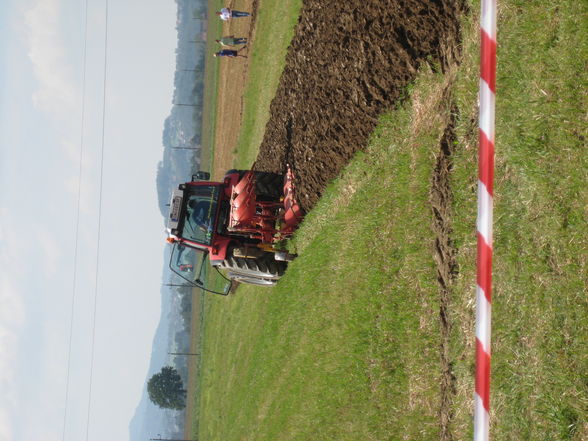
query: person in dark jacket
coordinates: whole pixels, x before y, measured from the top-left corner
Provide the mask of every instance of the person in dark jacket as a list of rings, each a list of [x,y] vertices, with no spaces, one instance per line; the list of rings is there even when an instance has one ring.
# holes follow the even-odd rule
[[[217,52],[213,54],[215,57],[227,57],[232,58],[239,57],[248,58],[244,55],[240,55],[237,50],[224,49],[222,50]]]

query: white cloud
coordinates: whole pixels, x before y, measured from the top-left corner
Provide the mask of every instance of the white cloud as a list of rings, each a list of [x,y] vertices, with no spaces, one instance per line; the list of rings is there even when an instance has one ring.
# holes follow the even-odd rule
[[[2,396],[2,403],[0,407],[0,441],[7,441],[12,439],[12,430],[11,419],[9,415],[9,409],[15,407],[17,395],[14,385],[16,372],[14,368],[18,346],[18,333],[24,321],[24,308],[21,295],[14,287],[10,279],[11,276],[4,265],[6,257],[3,249],[0,256],[0,263],[1,267],[0,274],[0,316],[0,396]]]
[[[9,441],[13,439],[12,432],[12,428],[8,414],[4,410],[0,408],[0,441]]]
[[[28,242],[23,242],[23,236],[16,231],[17,226],[22,227],[22,223],[15,221],[7,210],[0,206],[0,397],[0,441],[12,441],[17,437],[21,439],[57,439],[61,430],[63,407],[59,400],[64,390],[64,364],[67,324],[63,320],[50,321],[56,314],[49,314],[49,319],[43,317],[31,330],[30,313],[27,306],[27,299],[31,294],[28,282],[31,275],[31,243],[35,244],[35,261],[42,270],[38,275],[45,280],[56,277],[63,251],[62,246],[44,225],[23,225],[29,233]],[[23,341],[27,333],[29,337],[34,336],[38,343],[37,351],[40,370],[34,380],[23,378],[23,372],[18,370],[19,361],[22,357]],[[25,408],[35,415],[42,415],[42,423],[23,425],[22,410]],[[30,383],[32,380],[37,385],[32,389],[38,391],[32,403],[27,403],[33,396],[23,396],[23,382]],[[56,298],[56,307],[63,302]]]
[[[18,246],[18,240],[15,236],[7,234],[3,224],[0,224],[0,305],[3,305],[0,309],[0,390],[3,397],[6,385],[10,383],[13,377],[13,361],[17,347],[17,334],[24,322],[24,308],[23,297],[17,288],[18,284],[17,282],[20,271],[14,263],[10,250]],[[0,216],[6,215],[1,209]]]
[[[57,133],[57,144],[66,156],[56,151],[52,152],[53,156],[59,155],[64,160],[59,177],[63,179],[64,190],[77,198],[78,191],[82,191],[81,208],[82,212],[89,212],[91,207],[84,195],[94,191],[95,187],[90,180],[96,173],[96,155],[95,151],[97,122],[95,105],[98,92],[102,93],[101,82],[93,81],[87,87],[85,125],[82,147],[81,143],[82,113],[80,72],[84,67],[80,65],[81,57],[72,41],[76,40],[77,45],[84,36],[71,26],[67,27],[67,17],[71,20],[73,7],[75,13],[83,6],[70,0],[33,0],[33,5],[23,12],[24,22],[22,27],[28,44],[28,54],[37,83],[32,98],[35,107],[46,114],[53,125],[52,130]],[[78,179],[80,160],[82,161],[82,187],[78,189]],[[93,57],[89,57],[87,62],[91,63]],[[70,33],[75,32],[75,38]],[[88,72],[89,78],[93,72]]]
[[[34,241],[37,245],[39,251],[41,255],[41,260],[45,276],[50,277],[56,273],[61,264],[60,260],[63,254],[62,250],[62,246],[56,238],[54,234],[49,231],[46,225],[42,224],[37,224],[31,227],[35,229],[32,232]]]
[[[11,361],[17,347],[17,332],[20,328],[24,320],[24,308],[21,295],[13,286],[9,278],[10,276],[3,271],[0,275],[0,304],[3,306],[0,309],[0,384],[4,384],[12,379]]]
[[[76,108],[76,94],[75,89],[72,85],[72,77],[71,68],[67,61],[67,55],[63,43],[64,36],[60,35],[60,31],[63,27],[59,20],[61,5],[60,0],[38,0],[34,6],[25,13],[25,23],[28,35],[29,47],[28,55],[33,65],[35,74],[39,82],[39,87],[33,96],[33,102],[39,108],[55,115],[60,115],[65,118]]]

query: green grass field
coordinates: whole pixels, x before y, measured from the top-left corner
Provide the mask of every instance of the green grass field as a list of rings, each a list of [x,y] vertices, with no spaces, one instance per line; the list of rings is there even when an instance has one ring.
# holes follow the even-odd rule
[[[457,249],[458,274],[449,287],[448,318],[450,326],[449,353],[455,380],[450,398],[450,431],[454,439],[471,439],[474,357],[475,250],[477,171],[478,3],[463,21],[463,55],[461,64],[443,76],[424,68],[403,107],[383,116],[367,150],[357,155],[308,216],[291,245],[300,255],[275,289],[242,286],[229,298],[206,296],[199,419],[198,440],[435,440],[440,438],[440,290],[436,270],[431,192],[432,178],[441,138],[452,113],[455,117],[455,139],[450,178],[452,243]],[[503,440],[588,440],[588,160],[586,156],[588,74],[587,4],[583,1],[500,1],[497,96],[492,375],[492,438]],[[284,27],[262,28],[264,14],[272,14],[269,0],[262,1],[256,35],[267,35],[267,41],[257,40],[252,62],[271,63],[265,57],[276,55],[270,77],[251,71],[246,108],[261,108],[244,127],[240,139],[252,149],[239,148],[241,166],[249,164],[263,133],[256,117],[265,125],[270,99],[278,79],[284,52],[268,47],[279,39],[284,50],[291,35]],[[297,5],[293,1],[288,23],[294,24]]]
[[[203,147],[200,159],[201,160],[200,169],[209,171],[213,169],[215,132],[216,124],[215,118],[217,105],[217,90],[219,70],[218,65],[212,55],[218,50],[218,46],[213,37],[209,38],[206,47],[206,58],[204,82],[203,113],[201,143]],[[215,11],[220,10],[222,3],[220,0],[208,0],[208,36],[217,36],[222,35],[222,23],[215,15]]]
[[[208,38],[206,49],[206,60],[204,78],[203,114],[201,143],[203,147],[200,158],[200,169],[205,171],[212,170],[214,159],[214,145],[215,123],[214,115],[216,114],[218,77],[219,73],[218,63],[214,62],[212,55],[218,48],[214,38]],[[191,400],[189,408],[193,415],[187,415],[186,424],[190,428],[184,432],[197,433],[199,429],[200,397],[200,384],[201,360],[198,356],[196,360],[191,360],[189,367],[192,381],[195,385],[194,390],[189,391],[186,399]],[[205,294],[202,290],[194,289],[193,294],[193,299],[191,333],[191,352],[197,352],[203,344],[204,304]],[[208,35],[215,37],[222,34],[222,22],[215,17],[215,12],[222,7],[222,2],[218,0],[208,0]]]

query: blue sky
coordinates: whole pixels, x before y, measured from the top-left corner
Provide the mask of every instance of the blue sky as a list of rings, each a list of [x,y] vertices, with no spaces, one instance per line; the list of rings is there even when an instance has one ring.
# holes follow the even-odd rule
[[[97,246],[101,150],[105,0],[89,0],[85,116],[82,124],[82,94],[85,0],[4,0],[0,6],[0,306],[0,441],[128,439],[128,425],[142,392],[147,372],[153,336],[159,319],[161,274],[164,243],[163,221],[158,209],[155,182],[157,164],[162,155],[161,138],[163,123],[171,108],[176,39],[176,4],[170,0],[118,0],[109,2],[108,33],[108,58],[103,166],[101,231],[98,282],[95,286]],[[89,392],[94,294],[97,298],[94,359],[91,400]],[[70,322],[73,327],[68,401],[65,397]],[[78,259],[74,266],[78,189],[80,197]],[[81,187],[78,180],[81,160]]]

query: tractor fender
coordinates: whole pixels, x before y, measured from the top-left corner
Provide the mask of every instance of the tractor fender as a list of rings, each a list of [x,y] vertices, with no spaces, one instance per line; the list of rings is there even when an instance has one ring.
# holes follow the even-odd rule
[[[217,240],[213,244],[210,250],[210,261],[213,266],[217,266],[224,261],[227,255],[227,251],[232,241],[231,238],[221,236],[217,238]]]

